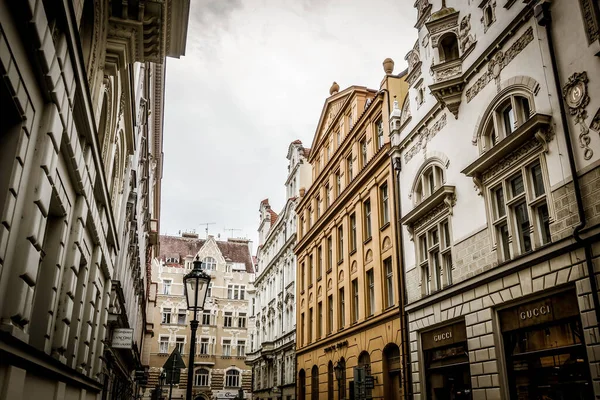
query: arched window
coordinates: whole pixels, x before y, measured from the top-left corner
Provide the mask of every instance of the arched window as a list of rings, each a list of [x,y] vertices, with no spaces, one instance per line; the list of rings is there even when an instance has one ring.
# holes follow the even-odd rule
[[[508,94],[496,102],[494,107],[488,114],[484,122],[482,134],[482,140],[480,140],[480,149],[481,153],[486,152],[498,143],[513,133],[516,129],[527,121],[533,113],[532,102],[527,94],[519,92],[517,93]]]
[[[319,400],[319,372],[318,368],[315,364],[312,368],[311,373],[311,400]]]
[[[401,396],[400,387],[401,389],[400,380],[400,373],[401,369],[400,352],[399,348],[395,343],[390,343],[383,349],[383,372],[384,398],[392,400],[400,400]]]
[[[195,371],[194,378],[194,386],[209,386],[209,370],[208,370],[204,368],[200,368]]]
[[[239,387],[240,385],[240,372],[235,369],[231,369],[226,372],[225,381],[225,387]]]
[[[340,376],[338,382],[338,400],[345,400],[346,398],[346,366],[345,359],[342,357],[338,363],[338,368],[340,371]]]
[[[425,167],[417,178],[416,184],[414,187],[414,200],[415,204],[420,202],[432,194],[445,183],[443,168],[436,163],[431,163]]]
[[[327,376],[328,394],[327,396],[328,400],[334,400],[334,369],[332,361],[329,361],[328,365]]]
[[[299,384],[298,393],[298,399],[300,400],[304,400],[305,398],[306,393],[305,389],[306,385],[306,378],[304,369],[299,370],[298,379],[298,386]]]
[[[216,268],[216,260],[212,257],[206,257],[202,260],[203,264],[203,268],[206,270],[215,270]]]
[[[358,366],[364,368],[365,370],[365,374],[370,375],[371,373],[371,365],[370,356],[368,352],[364,351],[359,354],[358,362]],[[371,398],[372,393],[371,389],[367,388],[366,389],[366,393],[365,393],[367,398]]]
[[[446,62],[458,59],[459,58],[458,43],[457,36],[453,33],[448,33],[439,38],[439,50],[440,62]]]

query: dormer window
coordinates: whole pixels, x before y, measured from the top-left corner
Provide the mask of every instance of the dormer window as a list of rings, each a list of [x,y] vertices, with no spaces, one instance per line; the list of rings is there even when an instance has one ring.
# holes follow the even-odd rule
[[[415,189],[415,204],[420,202],[431,195],[439,187],[444,184],[444,178],[442,169],[439,165],[435,164],[431,164],[421,173],[419,181]]]
[[[456,35],[450,32],[441,37],[439,43],[439,50],[440,62],[446,62],[458,59],[459,57],[458,41]]]

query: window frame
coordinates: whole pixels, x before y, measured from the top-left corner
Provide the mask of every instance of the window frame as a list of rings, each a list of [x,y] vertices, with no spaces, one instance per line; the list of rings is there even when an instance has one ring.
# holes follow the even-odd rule
[[[380,204],[380,213],[381,217],[380,226],[383,227],[390,223],[389,199],[389,187],[387,181],[379,186]]]

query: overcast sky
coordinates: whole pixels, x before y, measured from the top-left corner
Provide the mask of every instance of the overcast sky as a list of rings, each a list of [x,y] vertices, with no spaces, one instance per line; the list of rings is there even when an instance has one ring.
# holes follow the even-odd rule
[[[353,84],[378,89],[383,75],[382,61],[388,56],[395,60],[395,74],[406,68],[404,57],[416,40],[414,0],[192,0],[187,42],[186,55],[180,59],[168,59],[167,66],[164,135],[164,171],[162,193],[161,233],[176,234],[180,231],[196,230],[204,238],[204,223],[216,223],[209,226],[209,234],[251,238],[257,248],[258,207],[261,200],[268,198],[273,209],[278,213],[285,203],[286,153],[291,140],[300,139],[307,148],[311,145],[320,113],[333,80],[343,89]],[[231,232],[224,228],[241,230]]]

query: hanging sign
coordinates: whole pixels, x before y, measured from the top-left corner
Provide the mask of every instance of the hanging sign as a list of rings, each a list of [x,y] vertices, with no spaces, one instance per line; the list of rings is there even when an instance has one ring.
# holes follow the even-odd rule
[[[112,343],[112,348],[123,349],[132,349],[133,343],[133,329],[127,328],[117,328],[113,330]]]

